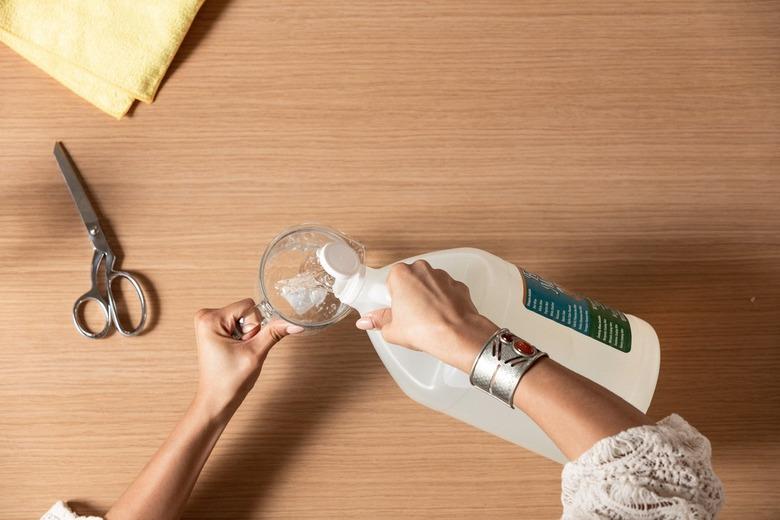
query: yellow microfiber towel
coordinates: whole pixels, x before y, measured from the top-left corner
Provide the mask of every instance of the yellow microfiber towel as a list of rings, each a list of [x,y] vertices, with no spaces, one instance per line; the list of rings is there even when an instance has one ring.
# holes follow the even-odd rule
[[[151,103],[168,68],[203,0],[0,0],[0,40],[80,96],[114,117],[121,118],[128,110],[135,99]]]

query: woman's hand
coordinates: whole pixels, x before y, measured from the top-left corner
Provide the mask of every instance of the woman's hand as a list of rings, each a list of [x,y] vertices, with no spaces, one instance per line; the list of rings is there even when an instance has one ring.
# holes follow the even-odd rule
[[[302,328],[276,319],[262,327],[256,326],[251,330],[245,331],[242,340],[232,339],[231,334],[239,318],[253,309],[255,302],[251,299],[245,299],[219,309],[202,309],[195,313],[195,326],[199,365],[199,382],[196,400],[204,406],[212,414],[232,413],[238,406],[254,385],[258,377],[265,359],[271,347],[286,335],[301,332]]]
[[[286,335],[301,332],[302,328],[280,321],[272,321],[262,328],[258,325],[250,330],[244,330],[242,340],[236,340],[231,336],[239,318],[251,312],[255,305],[251,299],[246,299],[219,309],[202,309],[195,314],[195,324],[200,376],[197,394],[184,416],[139,475],[118,500],[105,516],[106,520],[142,519],[146,520],[180,518],[195,483],[210,453],[233,414],[256,381],[266,356],[271,347]]]
[[[356,327],[366,330],[375,328],[380,329],[385,340],[392,343],[431,354],[440,360],[465,372],[469,372],[475,359],[486,341],[498,327],[478,312],[470,298],[467,286],[449,276],[445,271],[433,268],[425,261],[419,260],[410,265],[399,263],[391,268],[387,282],[392,301],[392,307],[371,312],[357,321]]]

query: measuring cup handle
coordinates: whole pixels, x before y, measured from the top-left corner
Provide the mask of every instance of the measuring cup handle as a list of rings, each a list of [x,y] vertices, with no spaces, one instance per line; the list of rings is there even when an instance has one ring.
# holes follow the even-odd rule
[[[236,323],[231,333],[231,337],[237,340],[241,340],[245,334],[257,327],[259,324],[261,327],[266,325],[270,319],[270,315],[268,314],[266,309],[268,304],[264,301],[254,306],[236,320]]]

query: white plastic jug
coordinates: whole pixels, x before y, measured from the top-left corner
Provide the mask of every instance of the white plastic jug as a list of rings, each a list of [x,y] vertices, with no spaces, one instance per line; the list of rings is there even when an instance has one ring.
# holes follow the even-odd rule
[[[485,251],[471,248],[458,248],[427,253],[403,260],[406,264],[422,258],[467,285],[476,308],[497,325],[508,328],[542,350],[559,363],[607,388],[644,412],[648,408],[656,386],[660,362],[659,341],[653,328],[643,320],[609,308],[589,299],[576,296]],[[486,393],[470,385],[468,375],[424,353],[414,351],[386,342],[379,331],[369,331],[368,335],[380,358],[396,382],[407,395],[418,402],[554,460],[564,463],[565,457],[535,423],[519,410],[512,409]],[[343,303],[356,309],[362,314],[392,304],[385,284],[390,267],[375,269],[362,265],[355,251],[342,242],[334,241],[319,249],[317,255],[323,268],[334,278],[333,293]]]
[[[647,410],[654,392],[660,364],[659,342],[653,328],[643,320],[606,307],[592,300],[576,296],[485,251],[468,247],[428,253],[402,260],[409,263],[421,258],[467,285],[476,308],[497,325],[507,328],[549,354],[552,359],[607,388],[643,411]],[[314,225],[303,225],[284,231],[269,244],[262,257],[259,275],[261,301],[248,319],[268,319],[277,316],[312,331],[327,327],[345,317],[352,307],[362,314],[391,304],[386,282],[391,265],[377,270],[364,265],[365,249],[360,243],[330,228]],[[414,400],[561,463],[566,459],[539,427],[524,414],[471,385],[466,374],[424,353],[410,350],[385,342],[380,331],[369,331],[368,335],[382,362],[401,389]]]

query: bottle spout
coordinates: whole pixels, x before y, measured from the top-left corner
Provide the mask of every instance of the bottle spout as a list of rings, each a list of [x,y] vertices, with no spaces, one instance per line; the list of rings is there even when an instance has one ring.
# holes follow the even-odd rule
[[[360,258],[353,248],[344,242],[338,241],[333,241],[321,247],[317,252],[317,258],[325,272],[333,278],[332,290],[334,295],[344,304],[351,305],[360,291],[365,268],[362,264]]]
[[[386,273],[378,270],[369,268],[362,264],[359,256],[347,243],[335,241],[322,246],[317,252],[317,257],[322,267],[333,279],[332,293],[344,304],[349,305],[362,313],[390,305],[390,298],[385,283]]]
[[[344,242],[336,241],[327,243],[317,251],[318,260],[325,271],[336,279],[341,279],[350,277],[359,272],[362,265],[359,257],[354,249]]]

